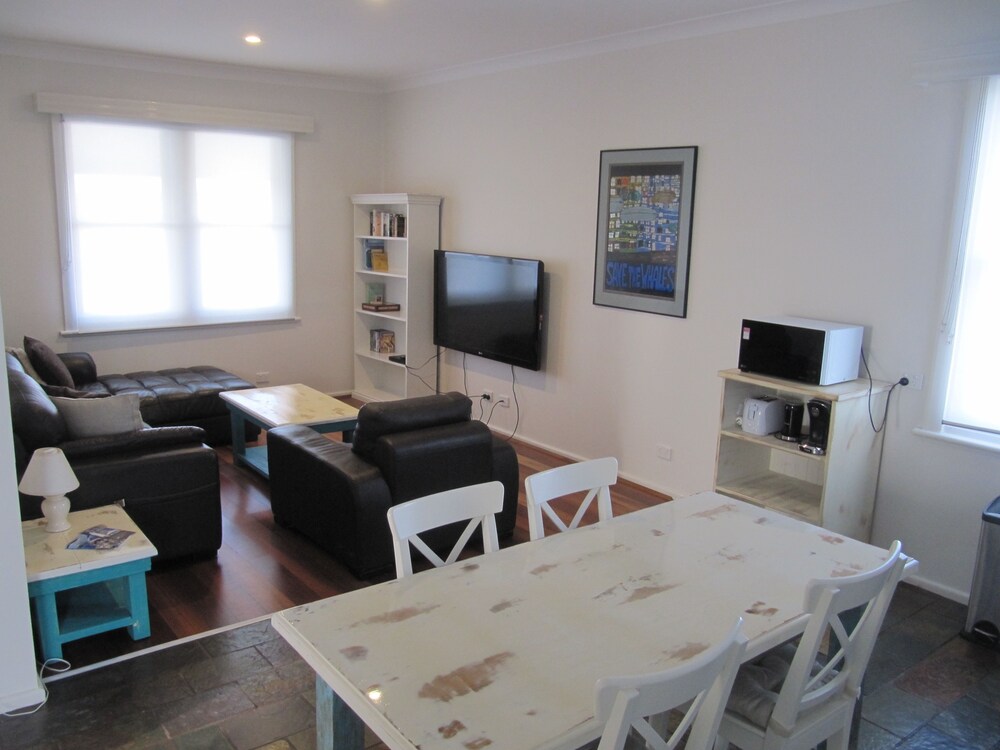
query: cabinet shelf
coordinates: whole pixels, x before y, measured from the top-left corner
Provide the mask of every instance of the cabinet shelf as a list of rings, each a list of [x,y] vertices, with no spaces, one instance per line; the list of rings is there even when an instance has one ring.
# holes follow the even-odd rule
[[[388,359],[390,356],[394,356],[406,353],[400,351],[394,352],[393,355],[366,350],[359,350],[355,352],[356,356],[374,360],[396,367],[406,367],[403,363],[396,362]]]
[[[405,322],[406,318],[405,314],[401,314],[403,311],[382,312],[365,310],[360,308],[355,310],[355,314],[375,318],[380,318],[390,320],[395,320]]]
[[[754,504],[793,515],[814,524],[821,524],[820,510],[823,488],[805,481],[770,472],[765,472],[737,478],[716,487],[717,491]]]
[[[359,275],[374,277],[392,278],[403,279],[403,280],[407,279],[407,275],[404,273],[399,273],[387,271],[377,271],[372,269],[358,268],[355,273]]]
[[[724,494],[775,510],[863,541],[870,538],[882,435],[871,428],[868,416],[869,408],[877,412],[884,408],[890,384],[857,380],[830,386],[814,386],[744,373],[738,370],[726,370],[718,374],[724,379],[715,474],[715,489]],[[735,424],[745,399],[769,396],[805,403],[817,397],[830,403],[830,420],[825,454],[817,455],[799,450],[797,443],[782,441],[771,435],[752,435],[744,432]]]
[[[353,211],[354,321],[354,396],[363,401],[385,401],[433,393],[437,378],[437,364],[432,334],[433,266],[433,250],[439,246],[441,197],[397,193],[393,194],[366,194],[352,196]],[[388,360],[391,354],[370,351],[371,332],[374,328],[392,331],[395,345],[392,355],[409,354],[414,360],[434,365],[421,370],[420,377],[412,377],[404,364]],[[406,236],[378,236],[371,233],[371,219],[373,210],[405,216]],[[401,305],[399,310],[379,312],[361,308],[373,283],[385,286],[378,290],[386,302]],[[382,271],[366,267],[366,249],[374,243],[382,245],[388,257],[388,270]]]
[[[767,448],[786,452],[797,456],[801,456],[805,459],[820,462],[825,461],[825,455],[812,454],[800,450],[797,443],[786,441],[782,441],[772,435],[759,436],[746,434],[737,428],[721,429],[720,436],[741,440]]]

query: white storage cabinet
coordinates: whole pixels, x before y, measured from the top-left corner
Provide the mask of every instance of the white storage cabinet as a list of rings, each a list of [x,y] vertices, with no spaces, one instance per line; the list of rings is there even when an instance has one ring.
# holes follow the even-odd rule
[[[796,517],[861,541],[870,539],[883,433],[873,430],[871,414],[876,426],[881,424],[890,385],[876,380],[869,391],[869,381],[860,379],[829,386],[813,386],[764,376],[748,374],[735,369],[720,371],[723,387],[714,489],[718,492]],[[780,440],[774,435],[756,436],[744,432],[737,424],[745,398],[772,396],[805,403],[815,398],[830,402],[830,424],[825,455],[814,455],[801,451],[796,443]],[[807,410],[802,429],[808,434],[808,414]]]

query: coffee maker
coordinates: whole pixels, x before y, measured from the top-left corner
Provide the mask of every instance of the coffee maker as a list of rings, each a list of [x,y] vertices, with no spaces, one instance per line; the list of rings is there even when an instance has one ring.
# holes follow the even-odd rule
[[[781,430],[777,433],[777,437],[782,440],[790,442],[800,442],[802,438],[802,427],[804,412],[804,403],[789,401],[784,404],[783,415],[783,422]]]
[[[806,406],[809,417],[809,433],[806,441],[799,446],[801,450],[816,455],[823,455],[826,451],[830,421],[831,409],[831,403],[818,399],[811,399]]]

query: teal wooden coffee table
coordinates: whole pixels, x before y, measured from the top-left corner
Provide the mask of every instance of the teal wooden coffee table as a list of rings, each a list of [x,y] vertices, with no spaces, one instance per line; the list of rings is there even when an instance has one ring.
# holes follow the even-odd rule
[[[232,449],[235,464],[249,467],[268,479],[269,473],[266,444],[247,448],[245,438],[245,422],[249,422],[265,430],[288,424],[305,425],[320,433],[342,432],[344,441],[350,442],[357,422],[358,409],[301,383],[260,388],[235,390],[219,393],[230,411],[232,430]]]
[[[115,504],[69,513],[71,528],[65,532],[50,533],[45,530],[45,518],[22,523],[28,591],[32,605],[38,639],[44,659],[62,658],[62,647],[64,643],[122,627],[127,628],[132,639],[137,640],[150,636],[150,627],[145,576],[157,551],[122,508]],[[86,529],[101,525],[133,532],[123,544],[115,549],[67,549],[67,545]]]

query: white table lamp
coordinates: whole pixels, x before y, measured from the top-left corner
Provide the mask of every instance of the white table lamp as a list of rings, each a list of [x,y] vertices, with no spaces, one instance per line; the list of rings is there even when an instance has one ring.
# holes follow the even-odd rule
[[[67,517],[70,510],[70,501],[64,494],[79,487],[79,482],[61,449],[52,446],[35,450],[19,485],[19,490],[29,495],[42,496],[41,510],[48,522],[44,529],[49,532],[67,531],[71,527]]]

